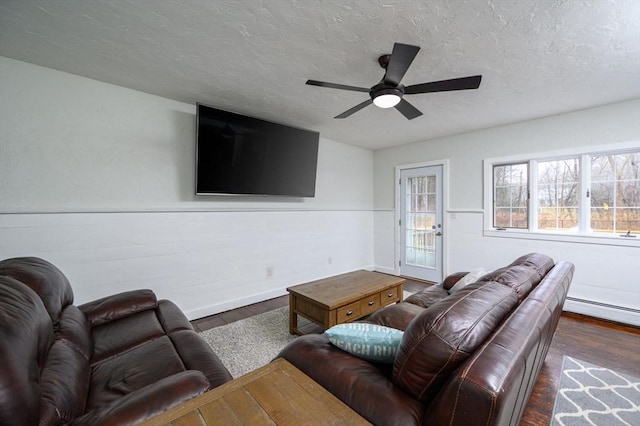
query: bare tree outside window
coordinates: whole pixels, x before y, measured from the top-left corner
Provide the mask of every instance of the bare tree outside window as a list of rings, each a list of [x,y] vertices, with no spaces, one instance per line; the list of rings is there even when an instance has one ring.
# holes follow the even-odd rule
[[[539,162],[537,172],[537,197],[538,229],[545,230],[569,230],[578,231],[579,183],[580,173],[579,158],[568,159]]]
[[[634,146],[630,149],[600,153],[578,153],[568,158],[537,158],[506,164],[492,163],[493,227],[501,230],[510,228],[561,234],[572,233],[576,235],[593,234],[635,238],[640,235],[640,150]],[[535,182],[529,184],[530,170]],[[534,221],[530,227],[530,219]]]
[[[408,178],[406,188],[406,206],[408,215],[406,229],[406,244],[407,248],[406,255],[406,260],[407,264],[420,266],[428,266],[428,259],[435,251],[435,241],[432,228],[435,228],[436,196],[436,180],[435,176],[422,176]]]
[[[494,189],[494,226],[498,228],[513,228],[526,229],[528,226],[528,165],[526,163],[495,166],[493,167]]]
[[[597,156],[591,157],[591,168],[590,211],[591,219],[590,223],[592,231],[604,233],[640,234],[640,152]]]

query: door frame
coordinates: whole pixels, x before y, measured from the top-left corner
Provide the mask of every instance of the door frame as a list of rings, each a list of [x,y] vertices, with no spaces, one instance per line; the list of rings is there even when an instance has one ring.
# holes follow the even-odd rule
[[[401,174],[401,170],[434,166],[442,166],[442,207],[443,225],[442,248],[442,266],[443,280],[448,274],[448,255],[449,217],[448,213],[449,209],[449,159],[444,159],[418,163],[396,165],[395,170],[394,190],[395,188],[394,207],[394,243],[395,247],[394,254],[394,267],[395,275],[400,276],[400,267],[399,263],[401,258],[401,237],[400,232],[401,199],[402,195],[400,190]]]

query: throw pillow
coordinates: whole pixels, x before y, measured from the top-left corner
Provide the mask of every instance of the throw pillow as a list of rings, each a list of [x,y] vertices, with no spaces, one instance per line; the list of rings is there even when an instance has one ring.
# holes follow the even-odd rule
[[[395,356],[403,336],[403,331],[388,327],[373,324],[356,322],[354,323],[339,324],[328,329],[325,333],[331,343],[341,349],[354,355],[373,362],[394,363]]]
[[[482,268],[478,268],[473,270],[456,282],[449,290],[449,294],[452,294],[468,285],[476,282],[483,276],[488,273]]]

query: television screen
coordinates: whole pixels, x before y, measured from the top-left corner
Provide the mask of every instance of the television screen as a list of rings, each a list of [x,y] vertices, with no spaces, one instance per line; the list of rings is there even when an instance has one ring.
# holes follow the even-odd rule
[[[275,123],[197,104],[196,183],[196,195],[220,194],[273,195],[303,197],[314,197],[318,154],[319,133]]]

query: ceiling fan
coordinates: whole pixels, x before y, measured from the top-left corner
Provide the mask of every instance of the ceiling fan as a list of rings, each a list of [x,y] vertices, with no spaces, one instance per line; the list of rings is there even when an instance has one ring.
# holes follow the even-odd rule
[[[312,80],[307,80],[305,84],[323,87],[369,93],[369,99],[334,117],[338,119],[346,118],[372,103],[381,108],[389,108],[394,107],[410,120],[422,115],[420,111],[404,99],[403,95],[448,91],[475,89],[479,87],[482,76],[480,75],[437,81],[407,86],[403,86],[400,82],[419,51],[421,47],[399,43],[394,43],[392,53],[383,55],[378,58],[379,65],[386,70],[384,76],[380,82],[370,88],[366,88]]]

